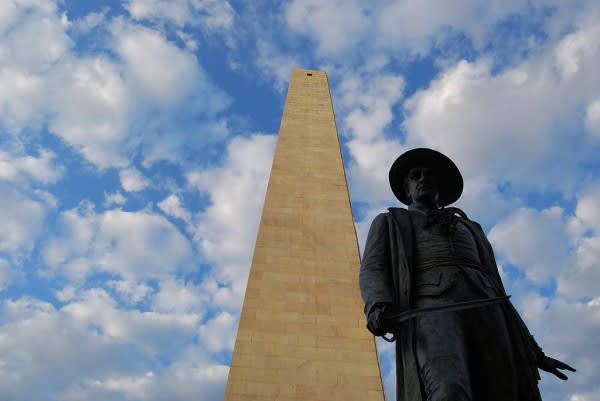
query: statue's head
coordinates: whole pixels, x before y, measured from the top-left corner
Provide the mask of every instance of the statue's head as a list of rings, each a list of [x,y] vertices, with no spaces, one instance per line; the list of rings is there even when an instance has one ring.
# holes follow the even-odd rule
[[[399,156],[393,164],[389,173],[390,186],[394,194],[403,204],[410,205],[416,200],[426,204],[444,206],[454,203],[460,196],[463,188],[463,179],[456,165],[446,156],[434,150],[425,148],[417,148],[408,151]]]
[[[404,178],[403,183],[405,193],[409,204],[415,203],[417,204],[426,205],[432,208],[437,208],[439,205],[439,188],[438,179],[435,169],[425,165],[419,165],[411,168]]]

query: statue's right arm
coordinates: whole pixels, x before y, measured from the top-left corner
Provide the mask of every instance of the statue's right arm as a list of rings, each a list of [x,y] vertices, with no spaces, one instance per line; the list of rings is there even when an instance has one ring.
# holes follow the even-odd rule
[[[360,269],[359,279],[361,294],[365,304],[365,313],[368,317],[375,307],[386,305],[392,305],[393,301],[393,286],[391,273],[389,232],[388,228],[387,213],[381,213],[373,221],[370,228],[363,253]]]

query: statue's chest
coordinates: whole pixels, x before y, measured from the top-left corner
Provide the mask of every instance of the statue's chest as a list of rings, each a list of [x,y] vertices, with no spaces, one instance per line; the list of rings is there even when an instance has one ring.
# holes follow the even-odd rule
[[[420,215],[413,216],[414,244],[414,265],[416,269],[427,267],[465,262],[477,264],[481,263],[475,239],[470,231],[461,220],[457,221],[452,230],[437,223],[432,224],[428,224],[425,215]]]

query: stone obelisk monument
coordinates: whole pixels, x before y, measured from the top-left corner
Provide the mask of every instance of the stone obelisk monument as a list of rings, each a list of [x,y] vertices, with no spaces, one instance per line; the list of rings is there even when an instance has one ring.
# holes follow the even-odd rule
[[[225,395],[225,401],[353,401],[383,401],[384,396],[374,338],[366,329],[358,283],[359,252],[326,72],[294,68],[290,82],[255,248]]]

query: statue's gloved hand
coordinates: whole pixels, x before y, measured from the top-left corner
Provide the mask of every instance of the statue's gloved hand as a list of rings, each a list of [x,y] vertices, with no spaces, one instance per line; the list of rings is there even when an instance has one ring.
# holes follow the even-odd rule
[[[378,336],[384,336],[386,333],[394,331],[394,327],[390,320],[386,318],[386,315],[392,312],[392,305],[387,303],[379,303],[374,306],[369,314],[367,318],[367,328],[373,335]]]
[[[542,353],[537,357],[537,367],[540,369],[553,374],[559,378],[563,380],[568,380],[568,377],[563,373],[557,369],[568,370],[574,372],[577,370],[563,362],[553,358],[549,357]]]

